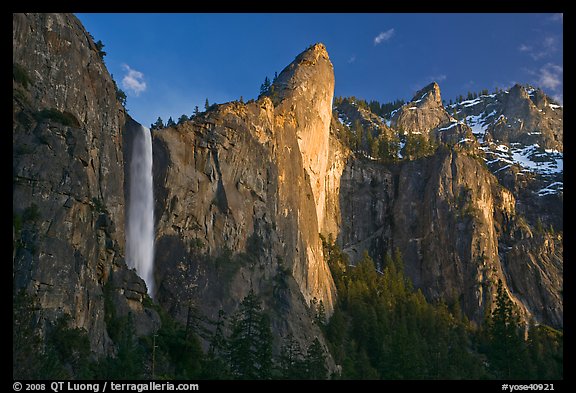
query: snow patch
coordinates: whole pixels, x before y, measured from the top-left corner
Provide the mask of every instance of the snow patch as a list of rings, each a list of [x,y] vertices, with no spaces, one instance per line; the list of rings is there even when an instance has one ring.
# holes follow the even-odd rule
[[[493,159],[485,160],[487,164],[493,164],[500,161],[506,164],[518,164],[526,171],[537,173],[544,175],[555,175],[563,173],[563,154],[555,150],[548,149],[544,150],[538,144],[534,144],[525,146],[519,143],[512,143],[510,147],[501,144],[499,145],[492,143],[488,146],[479,147],[488,154],[492,155]]]
[[[554,182],[541,189],[536,193],[540,196],[542,196],[549,195],[558,193],[559,191],[563,191],[563,182]]]
[[[447,130],[457,125],[458,124],[457,122],[455,123],[453,122],[452,124],[446,127],[440,128],[439,127],[438,131],[442,131]]]

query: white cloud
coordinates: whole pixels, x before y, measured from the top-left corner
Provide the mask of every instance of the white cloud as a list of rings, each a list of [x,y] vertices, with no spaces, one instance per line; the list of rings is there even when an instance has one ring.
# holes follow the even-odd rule
[[[442,74],[438,75],[429,77],[430,80],[433,81],[437,82],[441,82],[447,79],[447,76],[445,74]]]
[[[563,106],[563,94],[561,93],[557,94],[554,94],[551,96],[554,101]]]
[[[384,32],[380,32],[374,39],[374,45],[377,45],[390,39],[391,39],[395,32],[395,28],[392,28]]]
[[[524,52],[530,52],[532,49],[533,48],[529,46],[524,44],[521,44],[518,49],[519,51]]]
[[[528,45],[523,43],[518,47],[518,51],[523,52],[529,55],[534,61],[550,56],[558,50],[558,39],[554,36],[548,35],[543,38],[540,42],[535,43],[535,45]]]
[[[562,85],[563,67],[552,63],[549,63],[540,68],[537,76],[538,78],[537,82],[541,87],[550,89],[556,92]]]
[[[355,62],[356,58],[356,56],[354,55],[352,56],[351,56],[347,62],[347,63],[351,64],[351,63]]]
[[[554,13],[550,18],[551,21],[563,23],[563,13]]]
[[[146,90],[147,86],[144,80],[144,74],[141,72],[133,69],[126,64],[123,64],[122,67],[126,70],[126,74],[122,80],[122,87],[137,96],[142,92]]]

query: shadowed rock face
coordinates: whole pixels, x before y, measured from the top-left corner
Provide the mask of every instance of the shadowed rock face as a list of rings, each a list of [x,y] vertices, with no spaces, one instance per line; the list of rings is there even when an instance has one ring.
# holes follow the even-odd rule
[[[527,319],[531,315],[538,321],[560,327],[564,325],[561,293],[563,284],[562,271],[561,236],[534,235],[522,218],[516,215],[515,208],[516,201],[511,192],[501,186],[496,179],[479,160],[464,153],[443,150],[428,158],[386,166],[366,160],[350,160],[342,176],[340,198],[342,225],[339,239],[344,249],[354,261],[360,258],[363,250],[367,249],[377,262],[382,261],[385,254],[397,248],[403,253],[405,271],[429,299],[459,301],[466,316],[480,324],[486,312],[492,308],[498,278],[506,282],[509,293]]]
[[[88,330],[92,351],[105,353],[111,350],[111,343],[106,331],[103,286],[109,282],[109,294],[121,317],[131,310],[140,323],[138,334],[149,333],[158,323],[155,313],[145,314],[141,301],[147,290],[139,277],[127,269],[124,262],[124,183],[123,132],[126,114],[115,98],[115,86],[91,38],[76,17],[66,14],[13,14],[13,57],[15,74],[13,86],[13,214],[23,223],[14,227],[15,247],[13,258],[13,272],[14,290],[24,289],[37,298],[41,311],[37,314],[41,321],[52,320],[65,313],[71,315],[73,326]]]

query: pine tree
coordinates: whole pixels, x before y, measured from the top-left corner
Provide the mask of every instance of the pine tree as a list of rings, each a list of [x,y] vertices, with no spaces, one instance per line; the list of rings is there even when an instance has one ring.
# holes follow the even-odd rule
[[[125,108],[126,106],[127,95],[126,94],[123,90],[119,88],[115,80],[113,75],[111,75],[112,80],[116,91],[116,97],[122,106]]]
[[[240,379],[267,379],[271,376],[272,354],[271,356],[272,340],[269,318],[262,311],[259,298],[255,295],[252,288],[240,305],[239,310],[232,320],[232,332],[230,338],[230,361],[233,374]]]
[[[29,379],[48,378],[46,374],[42,375],[40,370],[44,371],[48,359],[46,355],[42,353],[43,342],[34,326],[34,310],[40,310],[33,298],[22,291],[13,297],[13,379]],[[54,377],[65,377],[65,375],[56,376],[54,373],[49,373]]]
[[[529,351],[532,365],[533,365],[530,376],[535,379],[563,379],[563,333],[552,328],[542,325],[537,326],[532,323],[529,332]]]
[[[154,129],[160,129],[164,128],[164,125],[162,120],[161,117],[158,117],[157,121],[154,123],[152,123],[150,128],[153,130]]]
[[[302,379],[306,371],[306,366],[303,359],[303,354],[300,346],[291,333],[289,334],[283,342],[280,352],[279,364],[282,378],[287,379]]]
[[[270,379],[272,376],[272,368],[273,364],[272,357],[272,345],[273,337],[272,335],[270,318],[266,313],[262,313],[258,322],[258,326],[256,352],[256,359],[258,367],[257,373],[256,375],[258,379]]]
[[[314,379],[312,380],[326,379],[327,375],[326,360],[326,356],[324,350],[317,337],[316,337],[308,348],[305,360],[306,372],[306,379]]]
[[[188,116],[184,114],[178,119],[178,124],[181,124],[189,120]]]
[[[404,157],[405,155],[408,159],[412,159],[415,158],[417,148],[415,135],[409,132],[406,136],[406,140],[404,148]]]
[[[208,110],[210,106],[208,98],[206,98],[205,103],[205,110]]]
[[[269,91],[271,84],[269,78],[266,76],[263,84],[261,85],[260,90],[260,95],[264,95],[265,94]]]
[[[356,119],[353,126],[354,132],[354,140],[353,147],[355,151],[359,152],[362,150],[363,134],[363,128],[361,123],[359,119]]]
[[[167,121],[166,125],[167,129],[169,127],[175,127],[176,125],[177,124],[173,121],[172,117],[169,117],[168,121]]]
[[[226,360],[228,357],[229,344],[227,339],[224,334],[224,329],[226,318],[224,311],[220,309],[218,314],[218,318],[215,324],[215,328],[209,341],[209,346],[203,369],[203,378],[210,379],[225,379],[229,377],[230,371]]]
[[[199,107],[196,105],[194,109],[194,111],[192,117],[197,117],[199,114]]]
[[[497,378],[522,378],[522,359],[525,354],[524,342],[521,336],[519,321],[514,305],[505,291],[501,280],[499,279],[497,289],[496,306],[492,312],[489,328],[490,343],[491,347],[490,352],[490,365],[494,373]]]
[[[321,298],[318,304],[317,311],[315,319],[316,323],[321,327],[324,327],[326,324],[326,314],[325,307]]]
[[[103,44],[101,40],[98,40],[95,44],[96,48],[101,59],[103,59],[107,54],[103,49],[105,45]]]

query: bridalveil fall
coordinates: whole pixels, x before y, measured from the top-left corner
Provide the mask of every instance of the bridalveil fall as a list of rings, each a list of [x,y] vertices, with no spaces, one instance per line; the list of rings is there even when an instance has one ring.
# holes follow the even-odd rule
[[[152,172],[152,143],[150,130],[141,125],[134,139],[130,167],[130,171],[128,223],[126,231],[126,259],[128,267],[135,268],[138,274],[146,283],[149,295],[153,297],[155,289],[153,272],[154,254],[154,206]]]

